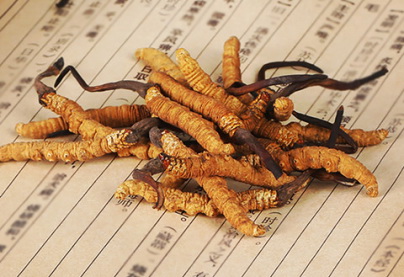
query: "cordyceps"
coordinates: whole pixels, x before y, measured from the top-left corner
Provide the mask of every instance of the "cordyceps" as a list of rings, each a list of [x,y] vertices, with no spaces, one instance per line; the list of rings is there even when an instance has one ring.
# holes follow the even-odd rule
[[[13,143],[8,144],[0,147],[0,161],[5,161],[14,160],[18,161],[25,160],[43,160],[54,161],[61,160],[69,162],[78,160],[83,161],[102,156],[109,153],[124,151],[123,156],[128,152],[132,154],[138,154],[143,158],[149,155],[143,151],[149,151],[149,148],[145,149],[142,143],[136,145],[141,141],[133,142],[128,142],[127,137],[133,134],[132,130],[128,129],[116,130],[109,127],[105,126],[91,118],[91,115],[83,110],[77,103],[67,98],[57,94],[55,90],[42,83],[41,79],[48,76],[57,75],[63,66],[63,59],[59,60],[36,78],[35,85],[39,98],[39,102],[45,107],[51,110],[62,117],[62,119],[68,126],[69,131],[81,135],[84,140],[76,142],[62,142],[44,141]],[[143,146],[139,149],[138,150],[138,146]]]
[[[137,50],[135,56],[153,69],[148,83],[125,80],[93,86],[88,85],[72,65],[63,69],[63,59],[58,60],[34,80],[40,103],[61,117],[17,125],[16,129],[21,135],[33,138],[46,138],[71,132],[81,136],[81,140],[74,142],[35,141],[20,143],[11,143],[0,147],[0,161],[18,160],[89,160],[113,152],[120,156],[133,156],[150,160],[144,167],[133,171],[133,179],[120,183],[114,197],[121,199],[134,194],[139,195],[159,208],[163,207],[170,211],[182,210],[191,215],[201,213],[210,216],[223,215],[234,228],[245,235],[260,236],[266,232],[265,227],[254,223],[247,214],[248,210],[260,210],[278,207],[286,203],[295,192],[306,186],[313,178],[341,183],[358,181],[363,184],[368,195],[375,197],[379,191],[376,177],[362,164],[346,153],[353,153],[360,147],[380,144],[389,135],[386,130],[365,131],[360,129],[350,130],[341,126],[343,108],[338,109],[334,124],[295,111],[295,106],[289,95],[314,85],[337,90],[352,90],[387,73],[384,68],[367,77],[347,82],[338,81],[330,78],[318,67],[303,61],[279,62],[267,63],[259,69],[257,82],[246,85],[242,80],[239,55],[240,43],[236,37],[231,37],[224,43],[223,64],[223,86],[214,83],[187,51],[181,48],[176,51],[177,64],[168,56],[157,49],[145,48]],[[117,89],[130,89],[145,99],[145,105],[126,105],[86,110],[73,101],[56,93],[54,89],[41,82],[43,78],[58,75],[55,86],[70,72],[84,90],[95,92]],[[301,67],[315,73],[290,75],[265,78],[266,70],[285,66],[292,67]],[[194,178],[207,194],[184,192],[181,188],[185,181]],[[234,179],[247,184],[244,192],[234,192],[228,179]],[[294,117],[310,124],[302,125],[297,122],[281,123]],[[153,174],[164,172],[160,181],[154,180]],[[263,189],[251,189],[252,186],[263,186]],[[275,89],[274,85],[282,85],[280,89]],[[184,143],[179,137],[188,139]]]
[[[124,105],[120,106],[110,106],[98,109],[89,109],[85,111],[89,116],[92,119],[108,127],[117,128],[128,127],[143,119],[151,116],[149,111],[145,105]],[[69,125],[62,117],[57,117],[55,118],[51,118],[44,120],[26,123],[18,123],[15,129],[17,133],[27,138],[40,139],[49,138],[49,137],[63,133],[68,133]]]
[[[162,184],[160,187],[162,191],[156,194],[156,192],[150,193],[150,187],[155,186],[154,182],[142,173],[143,169],[139,170],[135,170],[135,179],[127,181],[120,185],[117,190],[115,196],[121,198],[132,193],[143,196],[150,202],[155,202],[164,207],[170,210],[176,210],[181,209],[192,214],[196,212],[204,213],[209,216],[218,213],[223,214],[230,223],[238,230],[244,234],[256,236],[265,234],[265,229],[261,226],[254,224],[247,215],[248,208],[258,209],[274,207],[282,205],[290,198],[293,193],[307,182],[307,178],[297,179],[299,178],[285,176],[281,179],[285,183],[283,186],[279,185],[273,190],[261,189],[263,190],[249,190],[238,194],[227,186],[226,180],[221,177],[207,174],[198,176],[193,176],[198,183],[206,192],[208,197],[190,193],[184,193],[177,189]],[[180,139],[170,132],[165,131],[161,132],[155,128],[151,130],[153,139],[165,152],[178,158],[196,158],[200,156],[191,149],[185,146]],[[274,176],[266,168],[262,168],[272,179],[270,180],[276,182]],[[156,167],[154,162],[153,169],[148,171],[152,173]],[[175,172],[166,171],[166,173],[175,175]],[[163,160],[161,164],[166,164]]]

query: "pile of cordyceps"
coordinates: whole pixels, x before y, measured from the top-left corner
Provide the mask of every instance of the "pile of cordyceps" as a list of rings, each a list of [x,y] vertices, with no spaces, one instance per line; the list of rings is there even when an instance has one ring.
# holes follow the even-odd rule
[[[265,64],[259,72],[257,82],[246,86],[241,80],[239,53],[240,42],[233,36],[224,44],[223,66],[223,87],[214,83],[187,51],[181,48],[176,51],[177,64],[157,49],[147,48],[137,50],[135,55],[153,69],[148,84],[127,80],[89,87],[72,65],[62,71],[63,59],[59,60],[35,79],[35,86],[41,104],[62,117],[17,125],[16,129],[19,134],[33,138],[45,138],[65,130],[81,135],[82,140],[75,142],[40,141],[8,144],[0,148],[0,161],[18,160],[83,161],[114,152],[121,156],[133,155],[142,159],[151,159],[143,168],[134,170],[133,179],[120,184],[114,196],[122,199],[130,195],[140,195],[150,202],[155,202],[155,208],[164,207],[171,211],[182,210],[191,215],[202,213],[212,217],[223,214],[233,227],[246,235],[257,236],[265,234],[265,228],[252,222],[247,215],[248,210],[261,210],[283,205],[295,192],[304,187],[314,178],[339,182],[359,182],[365,187],[368,195],[377,196],[378,186],[375,176],[363,165],[347,154],[353,153],[360,147],[378,144],[388,135],[386,130],[367,131],[346,129],[341,126],[343,111],[342,107],[338,110],[335,121],[331,123],[296,112],[289,96],[294,92],[313,85],[338,90],[350,90],[385,74],[387,70],[383,69],[365,78],[346,83],[326,77],[318,67],[305,62],[277,62]],[[127,105],[88,110],[84,110],[75,102],[57,94],[55,90],[40,81],[45,77],[59,75],[56,81],[56,87],[69,71],[84,89],[92,92],[123,88],[135,91],[145,99],[145,105]],[[289,75],[265,79],[266,70],[285,66],[302,67],[319,74]],[[201,194],[180,191],[180,187],[188,178],[194,178],[207,194]],[[227,178],[264,188],[236,192],[227,186]],[[287,120],[292,114],[306,125],[293,122],[285,125],[280,122]],[[154,180],[153,175],[164,172],[160,182]],[[270,89],[279,84],[277,91]]]

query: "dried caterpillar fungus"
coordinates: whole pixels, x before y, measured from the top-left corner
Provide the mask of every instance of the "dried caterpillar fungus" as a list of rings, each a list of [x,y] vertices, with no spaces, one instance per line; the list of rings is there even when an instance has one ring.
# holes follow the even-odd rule
[[[216,123],[224,132],[232,136],[237,128],[243,128],[244,126],[242,121],[221,103],[209,97],[197,93],[181,85],[171,78],[163,73],[156,72],[151,74],[150,79],[151,82],[159,84],[164,92],[169,96],[169,98],[177,102],[190,108],[191,110],[200,114]]]
[[[234,96],[227,94],[224,89],[216,84],[210,79],[209,75],[204,72],[199,65],[197,61],[192,58],[186,50],[181,48],[176,51],[176,57],[180,68],[190,86],[196,91],[200,92],[202,94],[213,98],[223,103],[230,110],[236,115],[240,113],[245,109],[245,105],[238,99]]]
[[[224,144],[218,133],[213,129],[213,125],[205,120],[199,115],[192,112],[187,108],[177,103],[172,101],[168,98],[163,96],[157,86],[155,86],[148,89],[146,97],[146,104],[152,113],[158,116],[164,121],[176,126],[194,137],[204,148],[213,153],[223,153],[230,154],[234,152],[234,148],[229,144]]]
[[[197,156],[194,150],[190,148],[185,146],[181,140],[172,133],[167,131],[162,131],[164,132],[160,132],[161,137],[160,140],[161,146],[164,152],[169,155],[176,157],[188,157]],[[167,173],[163,175],[160,182],[163,187],[177,188],[187,180],[187,179],[175,176],[171,174]]]
[[[225,179],[217,176],[209,177],[202,176],[194,178],[198,183],[206,192],[209,197],[217,207],[218,209],[235,228],[244,234],[255,236],[263,235],[265,231],[263,227],[253,223],[248,217],[246,208],[240,205],[240,203],[235,192],[227,187],[227,183]],[[161,138],[164,151],[170,152],[180,158],[197,157],[196,153],[185,146],[176,136],[169,132],[164,132]]]
[[[243,182],[258,186],[277,187],[293,181],[295,177],[284,174],[279,178],[277,180],[272,173],[263,167],[258,169],[253,167],[248,163],[241,160],[236,160],[228,155],[216,155],[209,153],[204,153],[199,156],[183,159],[167,156],[162,156],[163,163],[168,173],[184,178],[191,178],[203,176],[215,176],[228,177]]]
[[[326,142],[330,135],[330,130],[311,124],[303,126],[296,122],[292,122],[283,127],[287,130],[297,135],[301,141],[320,142]],[[341,126],[341,129],[345,131],[358,145],[360,147],[372,146],[379,144],[386,138],[388,134],[388,130],[384,129],[375,130],[367,131],[360,129],[347,129]],[[340,136],[337,140],[337,143],[342,143],[345,141]]]
[[[109,153],[116,152],[122,149],[127,148],[132,144],[125,143],[125,138],[128,133],[123,131],[119,131],[110,134],[102,138],[93,140],[73,142],[57,142],[49,141],[12,143],[0,147],[0,160],[1,162],[13,160],[17,161],[30,160],[41,160],[56,161],[61,160],[66,162],[79,161],[84,161],[99,157]]]
[[[193,59],[185,49],[178,49],[176,52],[178,64],[181,70],[184,74],[188,82],[193,89],[222,103],[231,111],[235,114],[238,115],[244,112],[247,108],[247,106],[234,96],[226,93],[224,89],[214,83],[210,78],[200,67],[196,60]],[[291,143],[289,138],[284,139],[284,134],[288,131],[281,131],[259,132],[260,130],[264,130],[264,128],[259,126],[266,124],[267,120],[261,117],[248,125],[255,127],[252,131],[255,135],[278,139],[279,140],[285,140],[285,144],[288,145],[298,140],[293,138]],[[260,121],[258,127],[257,124],[258,120]],[[255,131],[256,128],[258,132]]]
[[[263,160],[266,167],[270,170],[278,177],[281,175],[280,168],[278,168],[273,159],[259,143],[253,135],[247,130],[244,127],[243,121],[229,110],[221,103],[209,97],[197,93],[184,87],[177,83],[170,77],[162,73],[153,73],[150,80],[160,85],[164,92],[172,99],[188,107],[192,110],[201,114],[204,118],[212,120],[223,132],[233,138],[239,143],[244,143],[250,146]]]
[[[241,79],[240,60],[239,58],[240,44],[239,40],[233,36],[228,39],[224,44],[223,57],[222,65],[222,69],[223,87],[226,89],[237,83],[241,83]]]
[[[148,65],[155,71],[161,72],[165,73],[183,85],[187,85],[187,82],[184,76],[176,64],[164,53],[156,49],[152,48],[141,48],[136,50],[135,57],[143,61]]]
[[[287,151],[283,151],[278,145],[271,143],[266,143],[266,148],[273,156],[284,172],[302,171],[310,169],[324,169],[330,173],[339,173],[343,176],[349,179],[353,179],[364,185],[367,191],[367,194],[373,197],[377,196],[378,192],[378,184],[374,175],[362,163],[345,153],[338,150],[320,146],[308,146]],[[251,165],[256,167],[260,167],[260,161],[258,156],[254,155],[249,155],[240,159],[247,162]]]
[[[62,161],[86,160],[114,152],[119,156],[135,156],[145,159],[160,157],[149,162],[143,168],[133,170],[133,180],[125,181],[117,189],[115,197],[122,199],[131,193],[142,196],[148,201],[161,203],[170,211],[182,210],[190,214],[203,213],[209,216],[223,215],[234,228],[246,235],[257,236],[265,234],[265,228],[253,222],[247,215],[248,209],[258,210],[281,206],[295,192],[305,186],[313,178],[337,181],[355,179],[364,185],[369,196],[377,196],[378,186],[375,176],[358,161],[342,152],[331,148],[336,148],[335,139],[347,149],[354,139],[361,147],[380,143],[388,134],[385,130],[372,131],[350,130],[340,127],[342,114],[334,123],[309,121],[305,127],[296,122],[283,125],[280,121],[287,120],[292,115],[299,119],[293,103],[288,96],[294,92],[310,86],[317,85],[329,88],[345,89],[357,86],[382,75],[384,70],[352,83],[339,82],[322,74],[288,75],[261,80],[251,85],[242,84],[239,56],[240,43],[234,36],[225,42],[223,57],[223,87],[215,84],[185,49],[176,50],[177,66],[166,54],[154,49],[139,49],[135,55],[153,69],[148,84],[130,80],[123,80],[96,86],[89,86],[72,66],[67,66],[59,75],[62,65],[59,61],[38,76],[34,82],[41,104],[62,117],[18,126],[21,133],[28,129],[30,136],[43,137],[55,131],[68,128],[72,132],[82,136],[82,142],[60,142],[46,141],[10,144],[0,147],[0,161],[32,159],[37,160]],[[41,83],[42,78],[59,74],[56,83],[60,82],[69,71],[85,90],[94,92],[121,88],[133,90],[145,99],[146,105],[141,114],[129,106],[110,107],[104,109],[84,111],[76,102],[57,94],[55,90]],[[178,186],[188,178],[194,178],[206,193],[206,196],[181,191]],[[240,193],[235,192],[226,178],[234,179],[246,183],[246,186],[259,185],[273,189],[250,190]],[[317,68],[304,62],[286,63],[265,64],[263,69],[295,65],[322,72]],[[189,144],[197,147],[190,149],[174,134],[161,128],[171,130],[190,140]],[[161,182],[154,181],[153,175],[164,171]],[[277,91],[272,90],[273,83],[286,85]],[[279,170],[268,170],[271,161]],[[124,126],[140,120],[130,128]],[[237,144],[248,144],[249,150]],[[118,131],[110,127],[125,127]],[[263,141],[257,137],[271,139]]]
[[[125,140],[132,131],[127,129],[115,130],[109,127],[105,126],[90,118],[89,114],[84,111],[80,105],[73,101],[56,93],[53,89],[40,82],[43,77],[54,75],[58,73],[63,64],[63,60],[59,60],[37,77],[35,82],[35,86],[39,96],[39,100],[42,105],[60,115],[69,127],[70,132],[82,135],[84,141],[72,142],[55,142],[49,141],[13,143],[5,145],[0,148],[0,161],[18,160],[17,161],[30,159],[35,160],[46,160],[50,161],[61,160],[65,161],[86,160],[101,156],[113,152],[118,152],[137,144]]]
[[[211,217],[219,216],[221,213],[213,202],[208,196],[196,193],[184,192],[178,189],[163,187],[164,196],[164,207],[169,211],[184,211],[189,215],[194,215],[201,213]],[[241,205],[243,206],[248,210],[263,210],[277,207],[282,204],[282,201],[278,198],[276,190],[260,189],[255,189],[236,193],[237,197]],[[121,184],[117,189],[115,193],[115,198],[124,199],[129,195],[137,195],[143,197],[148,202],[155,203],[157,200],[157,193],[152,187],[145,183],[135,180],[128,180]]]
[[[128,127],[144,118],[151,117],[150,113],[145,105],[122,105],[120,106],[110,106],[99,109],[91,109],[85,110],[89,117],[90,118],[104,125],[112,128],[123,127]],[[68,123],[66,123],[62,116],[57,118],[51,118],[44,120],[26,123],[18,123],[15,128],[17,133],[25,137],[37,139],[42,139],[47,137],[51,134],[69,129]]]

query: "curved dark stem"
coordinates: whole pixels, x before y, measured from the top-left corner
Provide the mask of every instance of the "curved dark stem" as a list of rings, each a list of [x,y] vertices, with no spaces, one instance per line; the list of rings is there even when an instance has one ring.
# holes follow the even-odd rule
[[[226,91],[230,89],[230,90],[234,88],[238,88],[242,87],[247,85],[246,84],[242,82],[234,82],[233,84],[226,89]],[[256,91],[252,91],[251,93],[250,91],[251,98],[254,99],[258,96],[258,93]],[[245,94],[247,94],[246,92]]]
[[[255,153],[260,157],[261,161],[267,169],[271,171],[275,177],[277,179],[282,176],[283,172],[279,165],[275,161],[269,153],[248,130],[242,128],[238,128],[234,134],[233,138],[240,144],[247,144],[251,150]]]
[[[165,171],[162,165],[162,162],[158,159],[152,159],[141,169],[135,169],[133,172],[132,176],[134,180],[138,180],[146,183],[156,190],[157,194],[157,201],[154,206],[153,208],[159,209],[163,206],[164,200],[164,194],[158,182],[155,181],[152,177],[152,175]]]
[[[321,119],[313,117],[293,111],[293,115],[298,119],[308,123],[322,127],[327,129],[332,130],[333,126],[333,124]],[[335,148],[347,153],[351,154],[356,152],[358,148],[357,144],[345,131],[340,128],[339,127],[338,134],[338,135],[344,138],[349,147],[340,146],[340,145],[336,146]]]
[[[315,71],[319,73],[323,73],[323,70],[313,64],[303,61],[283,61],[279,62],[271,62],[263,65],[259,71],[258,74],[258,80],[264,80],[265,78],[265,72],[270,69],[276,68],[287,67],[301,67],[309,69]]]
[[[329,139],[328,140],[326,143],[326,146],[330,148],[335,148],[336,146],[336,142],[340,128],[343,116],[344,109],[341,105],[337,112],[334,123],[332,126]]]
[[[318,169],[311,175],[315,178],[322,181],[332,181],[345,186],[352,186],[359,183],[354,179],[351,179],[346,177],[339,173],[326,172],[324,169]]]
[[[337,90],[354,90],[358,88],[364,84],[376,79],[386,74],[388,71],[384,66],[383,68],[376,72],[370,75],[363,78],[357,79],[349,82],[345,82],[339,81],[332,79],[328,79],[321,81],[320,80],[318,84],[314,84],[314,85],[318,85],[323,87],[326,88]]]
[[[354,186],[357,182],[356,180],[347,178],[339,173],[329,173],[322,169],[309,169],[304,171],[293,181],[289,183],[283,185],[277,188],[276,189],[278,196],[278,200],[280,201],[280,205],[286,204],[289,199],[299,190],[308,185],[310,181],[309,177],[312,177],[322,181],[333,181],[339,184],[347,186]]]
[[[274,85],[286,84],[290,83],[301,82],[311,80],[319,80],[328,79],[327,75],[319,74],[310,75],[306,74],[301,75],[288,75],[275,77],[258,81],[249,85],[238,87],[231,87],[226,90],[229,93],[237,96],[259,90],[259,89]]]
[[[228,88],[239,88],[245,86],[246,86],[246,84],[242,82],[235,82]]]
[[[310,181],[309,179],[312,174],[316,172],[316,170],[314,169],[309,169],[304,171],[295,179],[295,180],[289,183],[283,185],[277,188],[276,189],[279,202],[280,200],[280,205],[282,205],[286,204],[289,199],[299,190],[306,186]]]
[[[309,80],[300,82],[296,82],[291,84],[277,92],[273,97],[273,102],[276,98],[283,97],[287,97],[295,92],[311,86],[319,86],[330,89],[339,90],[354,90],[366,83],[374,80],[386,74],[388,71],[384,66],[382,69],[366,77],[348,82],[339,81],[329,78],[322,80]]]
[[[51,93],[56,93],[56,91],[52,88],[46,85],[42,82],[42,79],[50,76],[54,76],[58,75],[60,71],[63,67],[64,65],[64,61],[62,57],[50,66],[43,72],[41,73],[35,78],[34,85],[38,95],[40,104],[42,105],[46,105],[42,100],[42,99],[46,94]]]
[[[292,83],[285,87],[281,89],[277,92],[271,97],[271,102],[272,102],[276,101],[274,100],[281,97],[287,97],[294,93],[295,92],[303,89],[310,86],[313,82],[310,79],[309,81]]]
[[[143,83],[131,80],[124,80],[115,82],[107,83],[101,85],[93,86],[89,86],[74,67],[69,65],[62,71],[56,80],[54,86],[57,87],[60,83],[67,73],[71,72],[73,76],[84,90],[92,92],[96,92],[109,90],[120,89],[126,89],[138,92],[141,97],[144,98],[148,89],[154,85],[146,83]]]
[[[327,181],[332,181],[336,182],[340,184],[347,185],[348,183],[353,184],[357,181],[356,180],[347,178],[339,173],[331,173],[327,172],[323,169],[319,169],[315,171],[314,171],[312,175],[314,177],[320,180]],[[343,113],[344,109],[341,105],[337,112],[334,123],[333,124],[331,129],[330,136],[326,144],[327,147],[332,148],[338,149],[337,145],[336,147],[336,142],[339,132],[343,116]]]

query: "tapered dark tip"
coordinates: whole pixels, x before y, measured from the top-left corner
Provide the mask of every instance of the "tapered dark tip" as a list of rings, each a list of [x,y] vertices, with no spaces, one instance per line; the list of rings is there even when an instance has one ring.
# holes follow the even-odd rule
[[[69,0],[61,0],[55,4],[57,8],[62,8],[66,6],[68,4]]]
[[[61,82],[64,78],[67,73],[71,70],[71,66],[68,66],[62,70],[58,76],[55,81],[54,86],[55,87],[57,87]]]
[[[239,87],[231,87],[226,90],[230,94],[238,96],[258,90],[269,86],[286,84],[299,82],[312,81],[314,80],[319,81],[324,80],[328,78],[328,76],[323,74],[315,74],[311,75],[307,74],[300,74],[298,75],[291,75],[279,76],[267,79],[264,79],[251,84]]]
[[[347,146],[341,145],[334,145],[333,148],[340,150],[346,153],[351,154],[356,152],[358,148],[358,146],[354,139],[343,130],[340,128],[338,128],[338,135],[342,137],[348,145]],[[298,119],[311,124],[331,130],[333,129],[333,125],[336,125],[321,119],[313,117],[293,111],[292,114]],[[340,107],[339,111],[337,112],[337,116],[338,114],[343,112],[343,108]],[[342,114],[340,119],[337,120],[342,120]]]
[[[323,70],[315,65],[304,61],[284,61],[280,62],[271,62],[263,65],[259,71],[258,76],[258,80],[261,80],[265,79],[265,72],[270,69],[276,68],[287,67],[301,67],[309,69],[315,71],[319,73],[323,73]]]
[[[268,170],[272,172],[276,179],[279,179],[283,174],[282,170],[272,157],[267,151],[251,133],[247,130],[242,128],[238,128],[234,135],[234,139],[239,143],[248,145],[250,149],[260,157],[262,163]]]
[[[366,83],[374,80],[378,78],[383,76],[388,73],[388,71],[386,67],[384,65],[381,69],[368,76],[361,79],[359,79],[355,82],[357,83],[356,87],[358,87]]]
[[[145,172],[142,170],[135,169],[132,174],[133,179],[135,180],[139,180],[150,185],[150,186],[156,190],[157,194],[157,201],[153,207],[153,208],[158,209],[162,208],[162,207],[164,203],[164,194],[161,188],[158,183],[154,180],[149,172]]]
[[[54,67],[60,71],[64,66],[64,61],[63,57],[60,57],[53,65]]]
[[[355,179],[349,178],[348,178],[337,172],[327,172],[323,169],[318,169],[311,175],[315,178],[322,181],[333,181],[337,183],[345,186],[349,186],[351,187],[359,184]]]
[[[388,73],[388,69],[385,67],[381,67],[383,68],[379,71],[375,73],[378,74],[379,77],[384,75]]]
[[[46,106],[46,104],[43,100],[42,98],[47,94],[52,93],[56,93],[56,91],[52,88],[46,85],[42,82],[42,79],[50,76],[54,76],[58,74],[59,74],[61,68],[63,68],[64,62],[63,63],[63,58],[59,58],[56,62],[49,66],[46,70],[41,73],[35,78],[34,85],[35,88],[39,98],[39,103],[44,106]]]
[[[282,205],[286,204],[289,199],[298,191],[304,187],[307,186],[310,181],[311,181],[310,176],[317,170],[313,169],[310,169],[303,171],[295,180],[289,183],[285,184],[281,186],[276,189],[277,190],[278,200],[280,201],[280,205]]]
[[[343,117],[344,107],[341,105],[337,111],[337,112],[334,123],[331,128],[331,130],[329,138],[327,142],[326,141],[326,146],[330,148],[335,148],[338,135],[339,135],[340,128]]]
[[[164,193],[161,187],[159,185],[156,190],[157,194],[157,200],[155,204],[153,205],[153,209],[155,209],[159,210],[163,207],[164,203],[164,199],[165,199]]]

